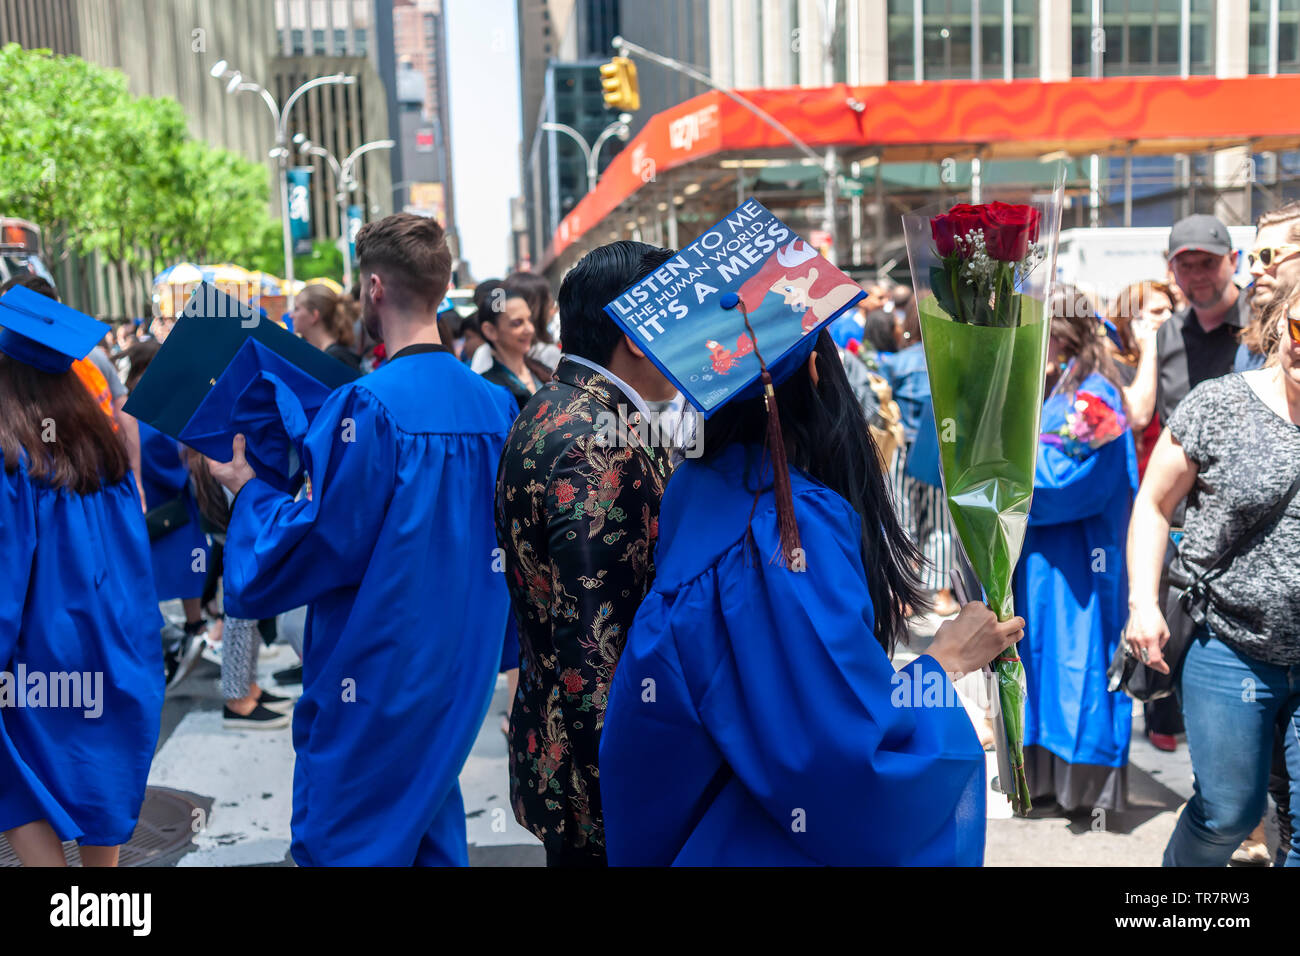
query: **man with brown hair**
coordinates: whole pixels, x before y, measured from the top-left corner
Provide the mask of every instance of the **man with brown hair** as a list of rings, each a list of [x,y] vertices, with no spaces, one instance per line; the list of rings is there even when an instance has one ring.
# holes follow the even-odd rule
[[[226,538],[226,612],[238,617],[262,618],[308,604],[303,650],[303,693],[294,713],[295,768],[292,857],[301,865],[467,865],[465,816],[457,779],[488,707],[501,654],[509,601],[496,550],[492,507],[496,466],[517,408],[511,395],[467,369],[439,339],[436,310],[449,284],[451,261],[442,229],[434,220],[400,213],[363,227],[356,240],[364,324],[371,335],[386,344],[390,358],[380,369],[335,391],[315,415],[297,449],[310,478],[310,496],[295,500],[257,479],[245,459],[243,436],[235,437],[233,462],[214,466],[213,474],[236,494]]]

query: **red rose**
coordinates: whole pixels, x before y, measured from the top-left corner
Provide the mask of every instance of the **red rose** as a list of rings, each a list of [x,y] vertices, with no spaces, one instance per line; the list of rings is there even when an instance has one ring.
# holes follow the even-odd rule
[[[987,251],[990,257],[996,260],[1008,262],[1018,262],[1027,256],[1030,244],[1039,237],[1040,211],[1032,206],[993,202],[978,207]]]
[[[984,227],[980,214],[980,207],[967,204],[955,204],[948,213],[930,218],[932,237],[935,241],[937,250],[941,257],[946,257],[955,253],[964,251],[957,248],[956,239]]]
[[[1076,395],[1076,401],[1081,401],[1086,405],[1082,412],[1084,420],[1091,429],[1095,429],[1105,424],[1113,415],[1111,408],[1099,397],[1089,392],[1081,391]]]

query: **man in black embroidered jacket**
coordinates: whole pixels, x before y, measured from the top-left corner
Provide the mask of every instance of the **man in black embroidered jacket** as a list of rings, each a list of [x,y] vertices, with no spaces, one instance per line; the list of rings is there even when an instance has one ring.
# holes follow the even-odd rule
[[[568,273],[558,295],[564,356],[552,381],[538,390],[522,410],[508,438],[498,472],[496,495],[496,528],[519,634],[520,678],[509,725],[510,788],[516,819],[545,843],[548,865],[604,865],[605,855],[598,786],[598,745],[610,683],[634,614],[652,582],[660,500],[669,471],[667,448],[656,440],[646,403],[670,400],[677,391],[604,312],[604,306],[675,254],[669,250],[622,240],[593,250]]]

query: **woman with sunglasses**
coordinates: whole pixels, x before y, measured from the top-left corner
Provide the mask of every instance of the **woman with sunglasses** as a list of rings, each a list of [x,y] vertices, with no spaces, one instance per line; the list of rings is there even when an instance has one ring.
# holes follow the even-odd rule
[[[1163,854],[1165,866],[1223,866],[1264,813],[1276,724],[1284,723],[1283,758],[1291,779],[1290,806],[1292,829],[1285,865],[1300,866],[1300,841],[1295,824],[1300,807],[1295,781],[1300,780],[1300,635],[1294,623],[1300,619],[1300,497],[1295,497],[1276,520],[1253,536],[1227,565],[1211,577],[1206,622],[1191,636],[1175,686],[1182,706],[1196,787]],[[1220,553],[1284,498],[1300,468],[1300,289],[1277,296],[1265,322],[1269,358],[1264,368],[1208,380],[1195,387],[1179,405],[1157,443],[1135,504],[1128,539],[1130,615],[1125,633],[1133,653],[1157,671],[1170,672],[1162,651],[1170,633],[1156,596],[1170,516],[1186,496],[1185,530],[1173,567],[1181,579],[1190,581],[1213,564]]]

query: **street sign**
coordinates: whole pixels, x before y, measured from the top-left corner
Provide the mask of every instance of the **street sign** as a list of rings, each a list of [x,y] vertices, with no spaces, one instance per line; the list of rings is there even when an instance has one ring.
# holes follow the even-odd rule
[[[288,211],[295,255],[301,255],[310,252],[312,231],[311,218],[310,187],[312,167],[306,166],[289,168],[286,172],[288,184]]]

